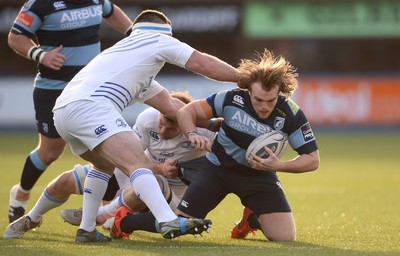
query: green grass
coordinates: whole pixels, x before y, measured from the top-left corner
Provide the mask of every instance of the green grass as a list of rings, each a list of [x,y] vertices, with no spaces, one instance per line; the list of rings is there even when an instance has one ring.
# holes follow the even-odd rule
[[[241,217],[242,208],[238,199],[231,195],[207,216],[212,219],[214,224],[209,234],[197,238],[186,236],[171,241],[163,239],[160,235],[141,232],[136,232],[131,236],[131,240],[116,240],[106,244],[78,245],[73,242],[76,228],[65,224],[59,216],[59,209],[53,210],[47,214],[41,227],[26,234],[23,239],[0,239],[0,255],[114,255],[220,255],[355,255],[400,255],[400,133],[384,134],[325,134],[318,134],[321,159],[319,171],[303,174],[279,174],[280,178],[294,214],[297,227],[297,242],[281,243],[267,242],[259,230],[256,236],[243,240],[234,240],[229,238],[231,225]],[[0,136],[1,145],[0,150],[1,169],[0,190],[0,230],[4,230],[8,224],[7,214],[9,190],[19,179],[23,162],[27,154],[36,145],[36,137],[27,135]],[[34,189],[28,208],[31,209],[47,183],[63,171],[72,168],[74,164],[83,161],[71,155],[68,148],[64,155],[45,172]],[[78,196],[73,196],[62,208],[80,207],[82,199]],[[294,152],[288,152],[290,157]]]

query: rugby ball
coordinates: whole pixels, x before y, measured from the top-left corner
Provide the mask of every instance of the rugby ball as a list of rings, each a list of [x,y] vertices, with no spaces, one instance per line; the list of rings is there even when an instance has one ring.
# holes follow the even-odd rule
[[[265,159],[269,157],[269,154],[266,152],[265,147],[266,146],[271,149],[278,158],[281,158],[285,151],[288,145],[288,139],[286,134],[279,131],[275,130],[268,132],[257,137],[252,141],[248,148],[246,152],[246,160],[251,153]]]

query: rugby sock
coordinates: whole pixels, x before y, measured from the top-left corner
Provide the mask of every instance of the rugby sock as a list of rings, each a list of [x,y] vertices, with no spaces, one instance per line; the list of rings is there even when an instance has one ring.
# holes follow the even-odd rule
[[[98,171],[92,168],[88,173],[84,185],[83,203],[82,212],[82,222],[81,220],[80,228],[90,232],[95,229],[96,221],[97,214],[103,197],[107,187],[108,182],[111,176],[105,173]]]
[[[113,216],[114,216],[116,210],[121,206],[126,206],[124,202],[123,201],[123,190],[120,195],[121,196],[119,196],[110,202],[110,203],[100,207],[97,215],[97,219],[100,223],[101,222]]]
[[[261,230],[261,225],[259,221],[258,220],[258,216],[254,213],[250,215],[248,219],[249,225],[251,228]]]
[[[38,222],[43,215],[52,209],[60,206],[65,203],[68,199],[69,198],[63,199],[58,199],[49,194],[48,190],[46,188],[37,202],[33,208],[28,214],[28,215],[31,219],[34,222]]]
[[[47,167],[40,159],[38,155],[37,150],[35,150],[30,153],[25,162],[25,164],[22,173],[20,182],[20,186],[23,190],[21,191],[25,191],[29,192],[46,169]]]
[[[173,212],[166,201],[161,191],[158,183],[156,179],[151,170],[142,168],[136,170],[131,174],[130,179],[132,185],[136,194],[147,206],[154,215],[158,222],[164,222],[171,221],[177,218],[177,216]]]
[[[147,212],[143,213],[135,214],[130,214],[123,218],[120,224],[121,231],[125,233],[129,233],[129,234],[136,230],[141,230],[156,233],[158,233],[155,223],[156,223],[156,220],[154,216],[151,212]]]

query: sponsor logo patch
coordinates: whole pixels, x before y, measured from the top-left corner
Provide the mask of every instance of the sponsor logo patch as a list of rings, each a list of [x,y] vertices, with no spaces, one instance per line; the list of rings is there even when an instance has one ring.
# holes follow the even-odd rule
[[[301,127],[302,136],[303,136],[305,142],[307,142],[313,139],[314,139],[314,135],[310,125],[311,124],[307,123]]]
[[[25,12],[20,12],[17,18],[17,21],[24,25],[24,26],[29,27],[31,26],[34,20],[34,18],[32,16]]]
[[[299,107],[295,102],[290,99],[287,100],[289,101],[287,101],[290,108],[293,114],[296,115],[299,109]]]

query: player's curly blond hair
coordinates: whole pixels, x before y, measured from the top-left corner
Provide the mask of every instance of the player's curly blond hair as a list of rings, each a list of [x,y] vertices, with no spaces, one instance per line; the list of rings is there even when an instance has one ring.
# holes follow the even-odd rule
[[[297,89],[298,85],[296,69],[284,58],[281,56],[275,57],[273,53],[266,49],[265,49],[263,54],[256,53],[257,57],[256,60],[242,59],[239,66],[239,79],[237,84],[239,88],[249,90],[251,85],[255,82],[261,82],[263,89],[269,91],[273,87],[277,85],[279,86],[279,93],[284,96],[287,97],[291,96],[293,92]]]

